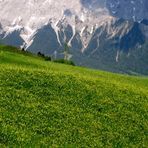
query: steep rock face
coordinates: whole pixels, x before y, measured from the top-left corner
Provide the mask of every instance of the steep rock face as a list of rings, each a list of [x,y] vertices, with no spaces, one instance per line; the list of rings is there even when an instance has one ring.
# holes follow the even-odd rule
[[[144,19],[140,22],[143,24],[148,26],[148,19]]]
[[[3,29],[1,23],[0,24],[0,31],[4,30]]]
[[[120,18],[129,20],[140,21],[144,19],[148,19],[148,1],[146,0],[80,0],[81,4],[86,8],[90,10],[97,12],[95,13],[100,12],[100,8],[103,8],[108,10],[110,14],[111,15]]]
[[[34,53],[42,52],[43,53],[47,55],[51,55],[52,53],[60,48],[60,44],[58,42],[56,34],[54,30],[49,23],[48,25],[44,26],[43,27],[43,28],[38,29],[36,32],[30,39],[32,42],[29,47],[27,47],[28,50]]]
[[[133,48],[137,46],[138,45],[140,45],[144,44],[145,40],[145,37],[140,28],[140,24],[136,23],[133,23],[132,29],[126,34],[121,38],[120,45],[120,49],[128,50]]]
[[[140,21],[144,19],[148,19],[148,1],[146,0],[107,0],[106,3],[107,7],[112,15],[116,17],[127,19],[129,20]]]
[[[1,23],[0,24],[0,41],[2,39],[3,35],[3,29]]]
[[[148,40],[148,17],[147,0],[134,0],[136,1],[128,0],[129,1],[121,0],[78,0],[74,1],[68,0],[43,0],[39,1],[29,0],[2,0],[0,3],[0,43],[8,44],[26,49],[34,53],[41,52],[47,55],[55,56],[57,58],[62,58],[64,45],[66,42],[70,47],[70,57],[79,65],[119,72],[126,71],[132,64],[129,62],[132,54],[137,55],[142,47]],[[138,58],[133,60],[138,63]],[[121,64],[126,66],[122,68]],[[141,64],[137,69],[140,69]]]
[[[22,44],[23,46],[24,41],[20,36],[20,31],[18,30],[16,30],[8,34],[5,33],[1,34],[0,40],[0,44],[1,43],[9,45],[12,45],[17,47],[21,47]]]
[[[117,48],[129,48],[134,45],[126,45],[129,47],[123,47],[125,42],[129,35],[126,34],[127,26],[123,27],[126,19],[130,22],[131,21],[138,21],[147,19],[147,0],[134,0],[136,1],[128,0],[129,1],[121,0],[77,0],[73,2],[69,0],[63,0],[62,2],[59,0],[55,1],[51,0],[44,0],[40,1],[28,0],[21,0],[23,1],[15,0],[10,1],[8,0],[2,0],[0,3],[0,22],[2,23],[3,31],[5,33],[4,38],[0,40],[2,42],[10,44],[17,46],[25,47],[25,48],[35,52],[35,39],[38,31],[42,30],[47,24],[51,24],[53,29],[57,36],[53,38],[57,40],[61,47],[65,42],[69,42],[69,45],[71,45],[72,41],[76,34],[79,34],[79,41],[82,45],[81,52],[85,51],[88,45],[92,39],[94,32],[98,29],[102,28],[101,33],[104,28],[109,28],[105,31],[104,40],[108,40],[108,38],[113,38],[115,42],[116,35],[122,36],[121,43],[119,38],[117,43],[122,45]],[[15,38],[18,40],[17,44],[13,41],[9,41],[14,31]],[[144,32],[140,33],[139,28],[133,30],[138,31],[138,35],[142,35],[142,40],[137,42],[143,43],[143,36]],[[50,47],[47,41],[47,47]],[[136,45],[138,43],[131,43]],[[50,34],[53,34],[52,30]],[[112,22],[116,21],[116,23]],[[146,23],[145,21],[142,23]],[[40,34],[40,38],[42,38]],[[119,29],[122,28],[123,30]],[[130,34],[133,35],[134,33]],[[115,18],[118,17],[118,19]],[[126,37],[123,36],[126,35]]]
[[[141,47],[145,42],[147,40],[146,37],[141,28],[142,23],[138,23],[130,21],[126,21],[122,19],[111,21],[113,22],[109,24],[108,23],[104,24],[98,28],[97,28],[92,37],[87,47],[84,52],[84,53],[88,58],[92,59],[97,63],[97,61],[106,65],[110,65],[110,63],[114,63],[112,64],[115,65],[121,61],[123,53],[124,54],[130,58],[131,51]],[[93,61],[91,61],[92,64],[94,68],[96,68],[100,67],[98,64],[93,64]]]

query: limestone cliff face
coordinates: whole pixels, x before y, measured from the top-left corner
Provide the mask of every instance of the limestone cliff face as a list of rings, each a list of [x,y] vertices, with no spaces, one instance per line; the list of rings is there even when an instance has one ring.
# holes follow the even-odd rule
[[[82,5],[86,8],[93,11],[99,11],[100,8],[103,8],[109,11],[110,15],[112,15],[116,17],[130,20],[139,21],[143,20],[144,19],[148,19],[148,1],[146,0],[80,0]]]
[[[144,19],[148,19],[148,1],[146,0],[107,0],[106,3],[107,7],[112,15],[116,17],[133,20],[136,21],[140,21]]]
[[[34,53],[41,52],[48,55],[52,55],[56,54],[57,59],[63,57],[62,50],[66,41],[71,48],[69,57],[79,65],[81,65],[113,71],[119,71],[120,67],[116,67],[120,61],[122,61],[123,53],[129,58],[132,56],[137,57],[137,54],[139,55],[140,48],[148,41],[148,0],[73,0],[75,1],[67,0],[10,0],[0,0],[0,43],[8,44],[26,49]],[[124,58],[123,65],[130,65],[132,62],[125,64],[128,60]],[[148,58],[145,53],[144,58]],[[136,57],[135,62],[139,62]],[[126,67],[122,69],[128,69]]]

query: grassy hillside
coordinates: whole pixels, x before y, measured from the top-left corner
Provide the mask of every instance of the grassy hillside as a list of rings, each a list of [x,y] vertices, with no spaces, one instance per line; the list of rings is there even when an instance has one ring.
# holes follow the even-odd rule
[[[127,147],[140,148],[148,146],[148,78],[140,77],[134,77],[109,73],[101,71],[97,71],[83,68],[64,65],[51,62],[47,62],[42,59],[27,53],[19,51],[11,47],[4,46],[0,46],[0,147],[8,146],[13,147],[77,147],[120,147],[118,148]]]

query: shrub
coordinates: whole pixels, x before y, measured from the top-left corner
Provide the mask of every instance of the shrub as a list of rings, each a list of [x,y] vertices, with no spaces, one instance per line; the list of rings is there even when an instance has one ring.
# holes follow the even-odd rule
[[[49,56],[45,56],[44,60],[45,58],[45,61],[51,61],[51,57]]]
[[[51,57],[49,56],[45,56],[43,53],[39,52],[38,51],[37,55],[45,59],[45,61],[51,61]]]
[[[22,51],[25,51],[25,48],[22,48]]]
[[[43,53],[39,52],[36,54],[41,57],[45,57],[45,55]]]

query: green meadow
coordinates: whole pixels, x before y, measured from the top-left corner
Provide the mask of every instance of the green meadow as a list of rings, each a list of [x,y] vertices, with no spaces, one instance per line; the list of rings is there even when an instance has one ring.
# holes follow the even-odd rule
[[[142,77],[123,75],[94,70],[81,67],[67,65],[46,61],[42,58],[29,53],[20,51],[12,47],[0,45],[0,50],[0,147],[34,147],[54,147],[52,148],[61,147],[76,147],[85,148],[89,147],[108,148],[144,148],[148,147],[148,77]]]

